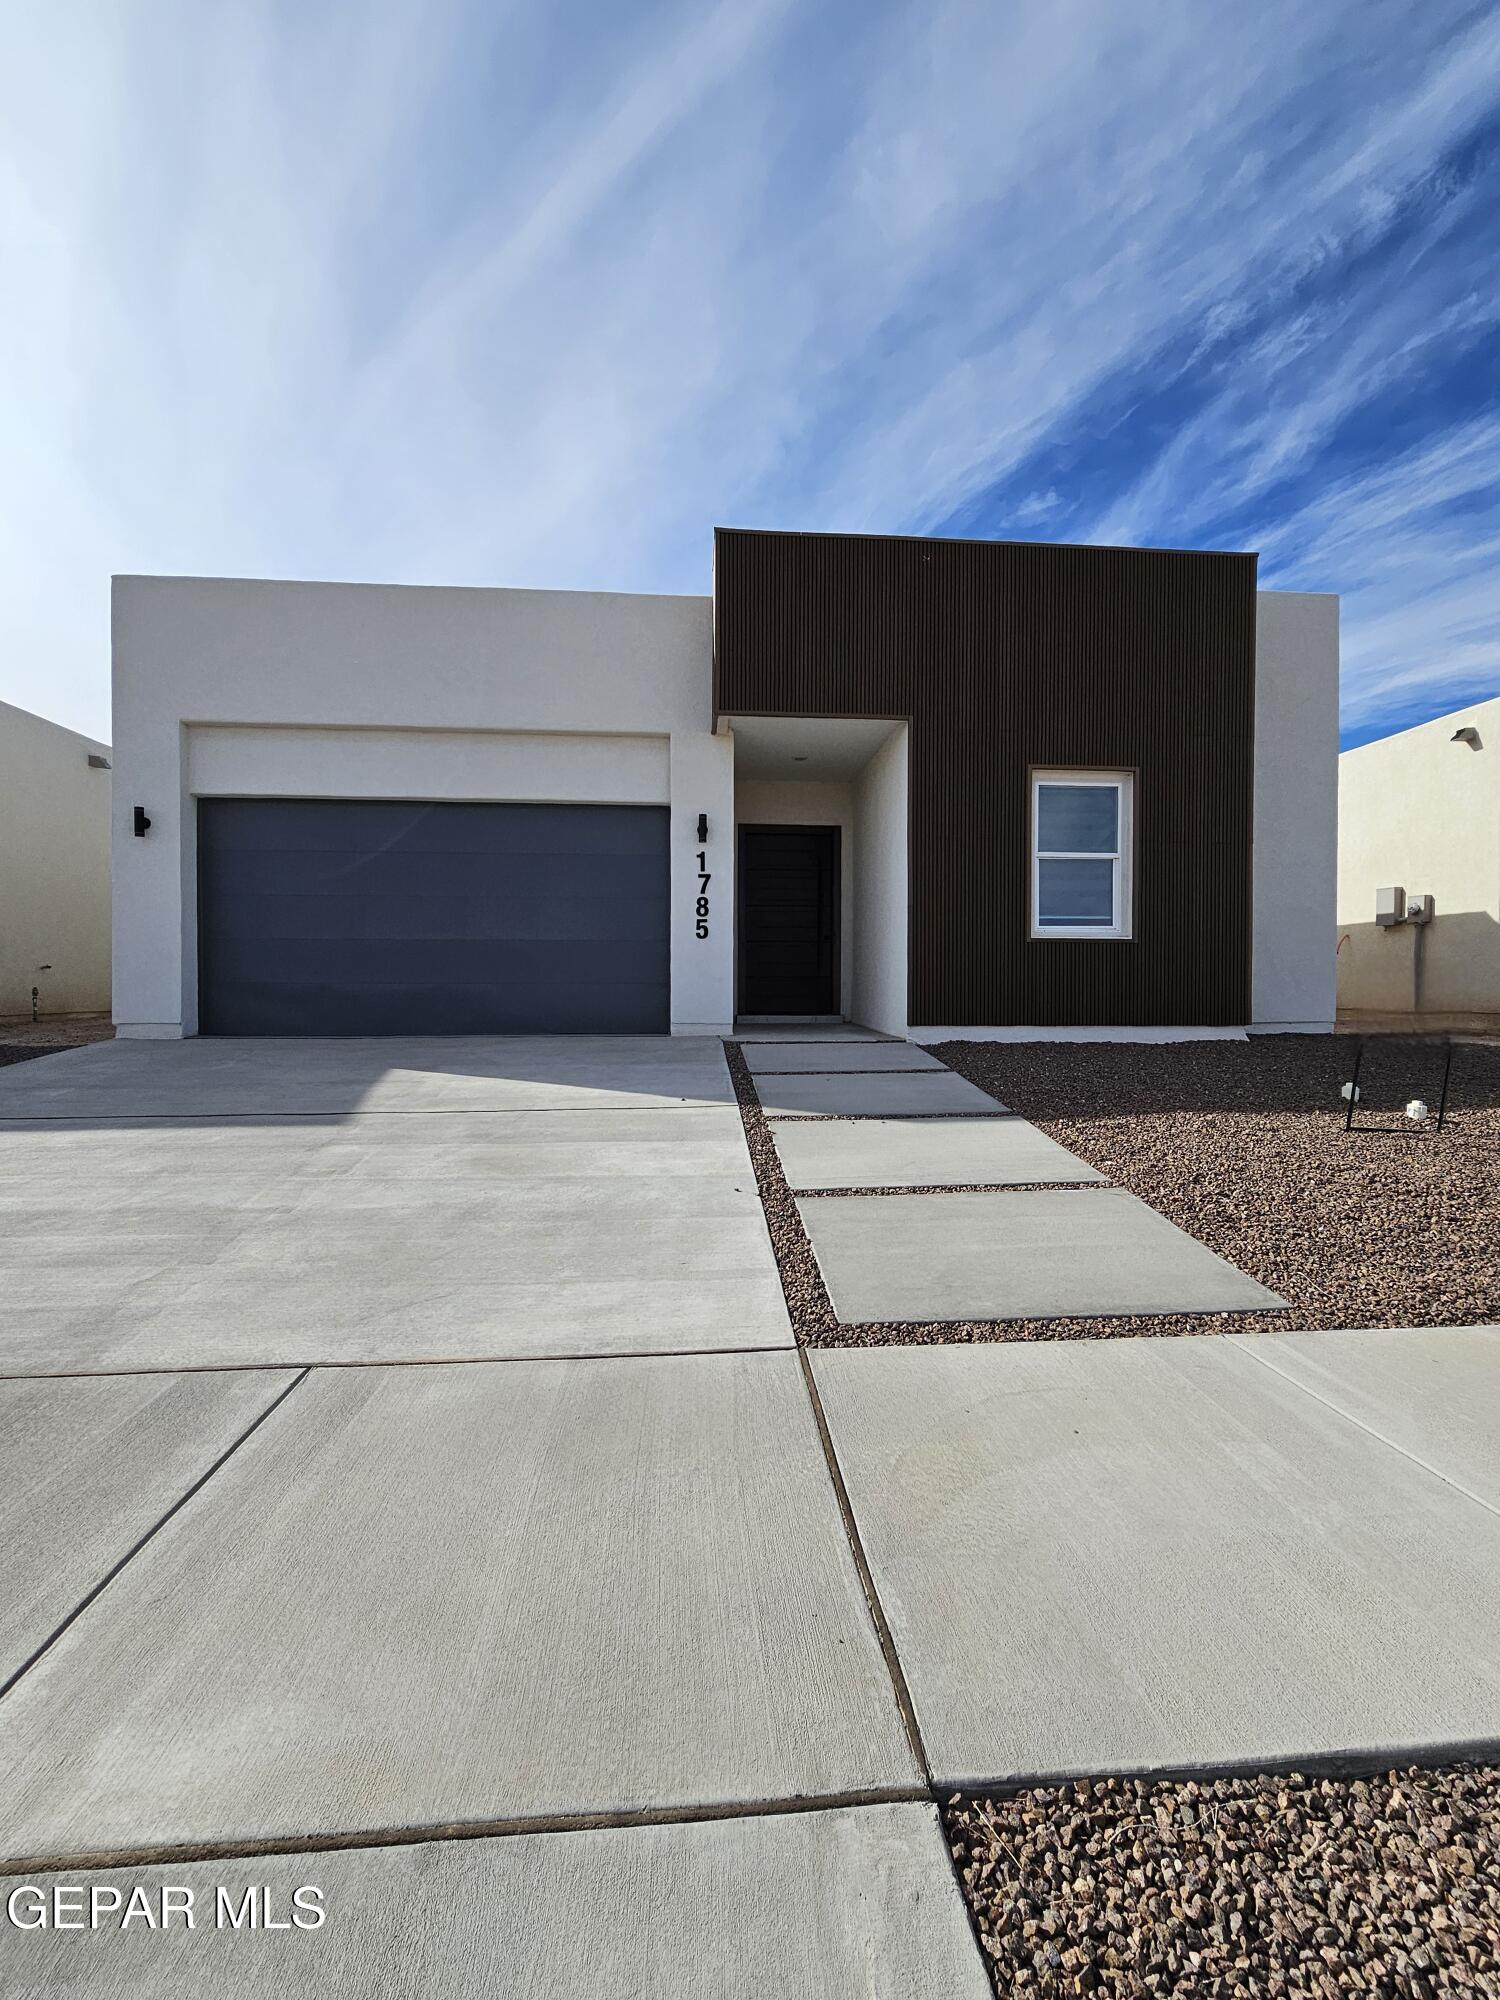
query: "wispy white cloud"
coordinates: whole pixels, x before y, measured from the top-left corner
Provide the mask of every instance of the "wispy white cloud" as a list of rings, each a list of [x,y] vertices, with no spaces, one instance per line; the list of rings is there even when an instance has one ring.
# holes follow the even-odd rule
[[[10,393],[0,415],[0,694],[99,732],[106,725],[108,572],[138,569],[705,589],[712,521],[920,530],[992,495],[994,531],[1191,540],[1221,521],[1261,532],[1268,568],[1346,592],[1350,701],[1368,706],[1481,664],[1500,606],[1485,607],[1474,497],[1400,513],[1395,468],[1438,485],[1443,431],[1478,481],[1495,448],[1453,411],[1351,471],[1329,453],[1343,426],[1495,327],[1495,274],[1444,247],[1480,197],[1434,181],[1442,161],[1496,107],[1500,17],[1456,0],[1423,9],[1278,0],[1239,15],[1176,0],[1146,11],[1085,0],[1005,10],[974,0],[723,1],[617,9],[571,0],[546,10],[461,0],[204,8],[182,0],[57,0],[0,25],[0,366]],[[1368,271],[1359,262],[1423,198],[1433,221]],[[1164,415],[1152,403],[1175,374],[1198,369],[1203,393]],[[1064,438],[1078,445],[1075,477],[1034,463]],[[1115,435],[1087,435],[1110,388]],[[1368,525],[1357,547],[1337,525],[1351,509]]]
[[[1336,576],[1343,598],[1344,722],[1355,727],[1383,715],[1406,721],[1434,691],[1446,707],[1500,691],[1500,616],[1495,581],[1500,559],[1500,416],[1467,420],[1364,472],[1333,483],[1260,536],[1263,579],[1274,588],[1324,588]]]

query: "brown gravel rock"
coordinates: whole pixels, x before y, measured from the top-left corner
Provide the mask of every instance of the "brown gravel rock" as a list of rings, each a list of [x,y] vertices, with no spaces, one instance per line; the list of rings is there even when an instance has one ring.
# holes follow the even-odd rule
[[[48,1016],[34,1023],[25,1017],[0,1020],[0,1060],[19,1060],[24,1055],[50,1054],[96,1041],[114,1038],[115,1030],[109,1016],[88,1015],[84,1016]],[[12,1048],[22,1051],[18,1056],[4,1053]]]
[[[788,1186],[750,1074],[739,1045],[728,1041],[724,1048],[740,1109],[746,1137],[794,1332],[804,1344],[834,1343],[845,1330],[838,1327],[810,1245]]]
[[[41,1043],[34,1043],[22,1045],[0,1042],[0,1066],[6,1065],[61,1052],[66,1045],[52,1045]]]
[[[833,1316],[746,1067],[732,1043],[728,1054],[795,1330],[806,1345],[984,1341],[1334,1327],[1486,1323],[1500,1319],[1500,1046],[1461,1042],[1456,1048],[1445,1131],[1346,1133],[1340,1089],[1352,1071],[1353,1045],[1346,1037],[1258,1037],[1244,1043],[1128,1044],[937,1044],[932,1053],[1289,1302],[1290,1312],[839,1326]],[[1404,1128],[1402,1108],[1415,1095],[1436,1108],[1443,1059],[1439,1045],[1403,1036],[1368,1044],[1361,1077],[1360,1121]]]
[[[1261,1996],[1487,1996],[1500,1994],[1500,1768],[1463,1765],[1338,1779],[1289,1774],[1182,1781],[1106,1778],[997,1798],[957,1795],[943,1814],[953,1857],[999,1995],[1173,1996],[1175,2000],[1261,2000]]]

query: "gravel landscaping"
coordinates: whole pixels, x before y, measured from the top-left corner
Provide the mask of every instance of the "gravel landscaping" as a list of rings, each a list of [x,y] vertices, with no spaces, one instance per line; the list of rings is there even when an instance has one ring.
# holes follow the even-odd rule
[[[957,1323],[842,1325],[835,1321],[746,1066],[733,1043],[727,1053],[794,1326],[805,1345],[853,1345],[1473,1323],[1500,1321],[1500,1045],[1463,1043],[1456,1046],[1444,1132],[1345,1132],[1341,1090],[1355,1059],[1351,1038],[1330,1036],[1171,1044],[937,1044],[931,1052],[1289,1303],[1291,1311]],[[1361,1075],[1360,1120],[1404,1128],[1404,1104],[1419,1095],[1437,1110],[1442,1047],[1408,1037],[1369,1042]]]
[[[20,1044],[0,1042],[0,1067],[47,1055],[62,1052],[67,1045],[38,1043]]]
[[[114,1038],[114,1026],[107,1015],[82,1016],[50,1016],[33,1022],[27,1018],[0,1020],[0,1062],[8,1062],[57,1052],[101,1040]]]
[[[956,1867],[999,1995],[1173,1995],[1175,2000],[1301,2000],[1301,1996],[1493,1995],[1500,1991],[1500,1768],[1459,1765],[1361,1778],[1314,1778],[1297,1774],[1181,1781],[1105,1778],[998,1798],[955,1796],[944,1813]]]

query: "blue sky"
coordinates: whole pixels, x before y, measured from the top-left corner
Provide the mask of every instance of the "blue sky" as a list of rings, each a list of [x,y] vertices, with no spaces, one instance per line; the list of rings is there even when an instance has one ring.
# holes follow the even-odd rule
[[[1263,584],[1343,595],[1345,741],[1358,742],[1500,689],[1500,9],[1438,0],[1264,0],[1255,8],[1115,0],[734,0],[606,6],[598,0],[284,0],[284,4],[0,0],[0,506],[0,697],[107,736],[109,573],[151,571],[706,591],[713,523],[1259,549]]]

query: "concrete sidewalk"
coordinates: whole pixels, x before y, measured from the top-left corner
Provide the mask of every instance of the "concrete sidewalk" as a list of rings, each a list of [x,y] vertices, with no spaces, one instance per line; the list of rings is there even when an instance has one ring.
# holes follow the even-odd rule
[[[29,1932],[0,1946],[0,1958],[23,1983],[7,1985],[12,2000],[49,2000],[62,1990],[103,2000],[264,2000],[264,1995],[410,1995],[432,2000],[769,2000],[991,2000],[992,1989],[977,1950],[933,1805],[904,1804],[744,1819],[322,1852],[67,1875],[88,1897],[99,1887],[141,1887],[154,1908],[167,1882],[191,1893],[197,1929],[125,1930]],[[326,1922],[315,1931],[210,1932],[219,1885],[232,1884],[231,1907],[252,1882],[280,1925],[293,1921],[293,1897],[305,1884],[317,1889]]]
[[[796,1360],[770,1354],[315,1372],[162,1530],[0,1706],[0,1853],[46,1858],[457,1824],[515,1823],[907,1793],[922,1785],[848,1549]]]
[[[111,1429],[118,1531],[82,1507],[57,1525],[108,1569],[165,1493],[161,1444],[173,1432],[171,1475],[199,1482],[0,1701],[0,1854],[28,1880],[140,1887],[266,1884],[284,1921],[296,1885],[321,1887],[332,1928],[277,1964],[288,1993],[326,1991],[331,1967],[357,1986],[404,1954],[437,1990],[480,1991],[503,1950],[515,1992],[552,1999],[607,1964],[627,1994],[696,1994],[708,1965],[726,1993],[864,1994],[981,2000],[984,1974],[965,1928],[929,1802],[954,1788],[1141,1769],[1279,1768],[1487,1752],[1500,1732],[1500,1516],[1484,1498],[1500,1478],[1500,1331],[1414,1332],[818,1352],[811,1361],[893,1657],[883,1658],[792,1356],[765,1355],[314,1371],[282,1395],[282,1377],[235,1375],[244,1440],[224,1458],[225,1414],[181,1400],[163,1425],[175,1378],[149,1378],[131,1427],[91,1380],[9,1386],[27,1395],[87,1398]],[[270,1943],[119,1936],[30,1933],[6,1940],[25,1992],[252,1991]],[[900,1690],[910,1689],[921,1757],[900,1727]]]
[[[1500,1512],[1487,1496],[1500,1484],[1500,1331],[1434,1329],[1377,1334],[1218,1336],[815,1352],[811,1366],[939,1790],[1146,1770],[1304,1769],[1321,1761],[1393,1763],[1500,1742]]]

